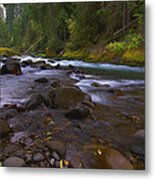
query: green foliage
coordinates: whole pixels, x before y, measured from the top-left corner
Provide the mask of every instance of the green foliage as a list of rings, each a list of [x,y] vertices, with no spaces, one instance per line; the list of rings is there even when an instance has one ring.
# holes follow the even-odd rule
[[[125,42],[112,42],[114,43],[110,43],[104,48],[108,51],[117,52],[122,52],[125,48]]]
[[[144,39],[141,34],[137,33],[139,34],[130,32],[125,38],[125,40],[127,47],[129,50],[139,48],[142,44],[143,46],[144,40]]]

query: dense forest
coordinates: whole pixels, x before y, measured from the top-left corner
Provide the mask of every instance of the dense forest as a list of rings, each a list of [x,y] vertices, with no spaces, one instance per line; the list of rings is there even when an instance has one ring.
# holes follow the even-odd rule
[[[136,1],[82,2],[23,4],[0,4],[0,132],[0,166],[9,167],[32,167],[65,168],[104,169],[145,170],[145,66],[144,54],[145,46],[145,0]]]
[[[134,1],[92,2],[51,3],[29,4],[4,4],[5,10],[5,16],[0,18],[0,54],[7,54],[16,52],[24,54],[34,54],[40,56],[59,58],[76,59],[82,59],[86,61],[94,61],[109,62],[121,64],[138,65],[144,65],[144,16],[145,4],[144,0]],[[5,47],[13,49],[12,51]]]

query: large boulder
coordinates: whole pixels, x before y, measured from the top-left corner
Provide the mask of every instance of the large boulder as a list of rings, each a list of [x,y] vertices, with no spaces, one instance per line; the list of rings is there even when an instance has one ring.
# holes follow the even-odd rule
[[[143,129],[138,131],[133,135],[131,144],[130,145],[130,150],[134,153],[140,155],[142,157],[146,156],[145,155],[145,129],[144,131]]]
[[[9,60],[2,66],[1,70],[1,74],[3,75],[6,74],[10,74],[21,75],[22,73],[20,65],[18,61],[10,60]]]
[[[4,120],[0,121],[0,138],[4,138],[8,136],[11,131],[11,129],[7,121],[2,121]]]
[[[65,87],[61,86],[63,87],[56,88],[52,94],[51,98],[51,102],[52,102],[54,107],[60,109],[66,109],[71,107],[75,107],[82,102],[83,102],[86,97],[89,97],[85,94],[79,89],[75,87]]]

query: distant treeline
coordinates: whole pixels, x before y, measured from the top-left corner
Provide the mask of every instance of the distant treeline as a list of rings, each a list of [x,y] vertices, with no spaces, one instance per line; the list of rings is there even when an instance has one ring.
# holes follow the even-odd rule
[[[103,51],[109,43],[120,42],[126,42],[135,38],[135,48],[142,48],[142,43],[144,40],[144,18],[145,4],[144,0],[138,1],[120,1],[106,2],[79,2],[57,3],[24,4],[4,4],[6,12],[6,19],[0,18],[0,47],[10,47],[24,53],[45,53],[49,56],[59,56],[71,53],[73,56],[80,51],[82,52],[82,56],[86,56],[93,53],[95,51]],[[129,43],[128,46],[132,46]]]

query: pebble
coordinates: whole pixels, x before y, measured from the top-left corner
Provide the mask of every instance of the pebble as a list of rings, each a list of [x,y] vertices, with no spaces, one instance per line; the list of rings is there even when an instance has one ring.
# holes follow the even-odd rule
[[[52,153],[52,157],[57,160],[59,161],[60,159],[60,157],[57,152],[53,151]]]
[[[53,157],[50,161],[51,166],[54,166],[55,160]]]
[[[40,153],[36,153],[33,157],[33,160],[36,162],[42,161],[46,158]]]

